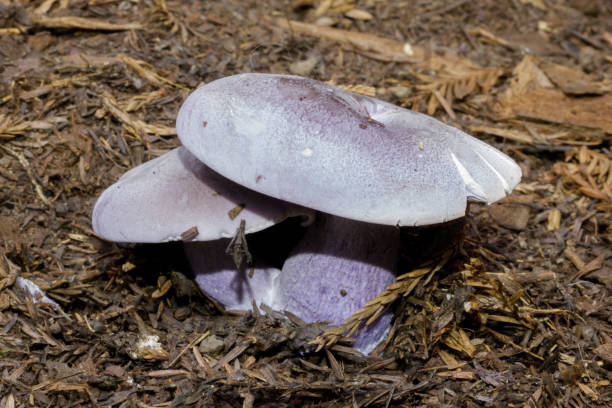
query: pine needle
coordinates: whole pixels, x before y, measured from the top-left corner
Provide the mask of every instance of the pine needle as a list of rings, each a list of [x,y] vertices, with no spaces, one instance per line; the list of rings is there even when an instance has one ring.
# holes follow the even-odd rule
[[[353,313],[353,315],[346,319],[342,325],[330,328],[314,339],[310,344],[317,345],[316,351],[333,346],[345,336],[353,336],[372,323],[399,298],[407,296],[411,293],[424,276],[436,274],[448,261],[454,251],[449,249],[440,259],[437,263],[422,267],[401,275],[397,277],[395,282],[387,286],[385,290],[372,299],[367,302],[364,307]]]

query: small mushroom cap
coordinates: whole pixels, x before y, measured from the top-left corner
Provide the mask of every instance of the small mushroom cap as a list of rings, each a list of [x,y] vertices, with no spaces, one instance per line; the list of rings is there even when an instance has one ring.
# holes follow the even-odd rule
[[[92,218],[93,229],[101,237],[111,241],[151,243],[181,240],[181,234],[196,226],[198,232],[193,241],[205,241],[233,237],[241,221],[245,219],[245,232],[250,233],[264,229],[292,216],[304,215],[313,218],[313,211],[260,194],[229,181],[200,162],[183,147],[179,147],[155,159],[149,161],[126,172],[118,181],[103,192],[94,207]],[[230,210],[238,211],[240,205],[245,207],[233,219],[229,217]]]
[[[233,181],[267,195],[339,216],[374,223],[405,226],[434,224],[464,216],[468,200],[491,203],[505,197],[520,182],[521,170],[513,160],[496,149],[431,117],[372,98],[351,93],[320,82],[295,76],[263,74],[242,74],[223,78],[205,85],[192,93],[181,107],[177,120],[177,132],[183,144],[197,157],[213,169]]]

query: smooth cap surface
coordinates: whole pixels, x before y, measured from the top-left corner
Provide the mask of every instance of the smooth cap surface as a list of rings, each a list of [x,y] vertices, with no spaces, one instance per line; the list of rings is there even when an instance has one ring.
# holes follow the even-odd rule
[[[118,181],[103,192],[94,207],[92,218],[93,229],[101,237],[111,241],[151,243],[181,240],[181,234],[193,227],[197,227],[198,235],[192,240],[203,241],[233,237],[241,221],[245,219],[245,232],[250,233],[264,229],[292,216],[303,215],[313,217],[312,211],[292,204],[259,194],[227,180],[200,162],[182,146],[159,157],[149,161],[126,172]],[[233,219],[229,217],[230,210],[238,211],[239,206],[245,206]]]
[[[270,196],[346,218],[382,224],[406,226],[434,224],[464,216],[468,200],[491,203],[505,197],[520,182],[521,172],[517,164],[503,153],[455,128],[446,125],[433,118],[372,98],[351,93],[320,82],[295,76],[263,74],[241,74],[220,79],[203,86],[192,93],[181,107],[177,120],[177,132],[183,144],[198,158],[220,174],[240,184]]]

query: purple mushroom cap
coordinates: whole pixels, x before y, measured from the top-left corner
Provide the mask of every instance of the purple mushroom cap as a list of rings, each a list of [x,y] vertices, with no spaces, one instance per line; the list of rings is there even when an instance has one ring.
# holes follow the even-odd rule
[[[194,91],[183,104],[177,118],[177,131],[182,144],[200,160],[224,176],[242,185],[267,195],[331,214],[365,222],[389,225],[410,226],[435,224],[465,216],[467,200],[491,203],[505,197],[521,179],[521,170],[513,160],[501,152],[457,129],[444,124],[431,117],[372,98],[355,94],[318,81],[294,76],[262,74],[241,74],[216,80]]]
[[[258,232],[294,215],[315,218],[311,210],[260,194],[229,181],[200,162],[183,147],[180,147],[130,170],[100,196],[93,209],[92,224],[95,232],[104,239],[120,242],[154,243],[180,240],[183,233],[189,230],[197,232],[191,238],[193,242],[185,242],[185,250],[193,270],[197,273],[196,280],[205,292],[229,309],[250,310],[253,301],[274,306],[280,270],[257,260],[253,265],[243,265],[237,269],[232,258],[224,252],[243,220],[246,233]],[[228,213],[238,207],[244,207],[233,219]]]
[[[181,240],[181,234],[196,226],[198,232],[192,241],[207,241],[233,237],[242,220],[245,220],[245,234],[260,231],[293,216],[305,216],[312,217],[313,211],[287,202],[264,196],[230,181],[213,171],[196,158],[185,147],[179,147],[128,171],[114,184],[104,191],[95,204],[92,217],[92,224],[95,232],[104,239],[117,242],[154,243]],[[229,212],[239,206],[245,207],[234,218],[230,217]]]
[[[307,321],[328,321],[339,324],[394,281],[399,236],[393,226],[413,226],[439,223],[465,216],[468,200],[491,203],[505,197],[520,182],[521,170],[513,160],[498,150],[433,118],[372,98],[354,94],[314,80],[294,76],[262,74],[243,74],[220,79],[195,90],[181,107],[177,120],[177,132],[184,146],[203,163],[233,181],[263,194],[321,211],[316,221],[282,267],[278,296],[280,307],[291,311]],[[391,321],[389,310],[358,336],[355,347],[369,353],[385,336]]]

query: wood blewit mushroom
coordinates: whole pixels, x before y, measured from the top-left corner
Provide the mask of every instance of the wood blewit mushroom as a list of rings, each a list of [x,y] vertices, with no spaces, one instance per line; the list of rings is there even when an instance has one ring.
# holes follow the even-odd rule
[[[357,95],[320,82],[295,76],[260,74],[243,74],[220,79],[195,90],[181,107],[177,120],[177,132],[182,143],[196,157],[215,171],[237,183],[263,194],[320,211],[318,219],[283,266],[279,286],[280,305],[307,321],[328,321],[338,324],[393,282],[398,244],[396,227],[436,224],[464,216],[468,200],[491,203],[505,197],[520,182],[521,170],[513,160],[496,149],[431,117],[401,108],[373,98]],[[356,347],[368,353],[385,336],[392,316],[388,313],[358,336]]]
[[[206,293],[229,309],[247,310],[251,308],[253,301],[276,307],[280,270],[258,259],[251,265],[244,263],[237,269],[231,256],[226,254],[226,248],[243,220],[246,234],[263,230],[289,217],[313,217],[311,210],[256,193],[226,179],[200,162],[182,146],[128,171],[114,184],[104,191],[95,204],[92,217],[93,230],[101,237],[114,242],[153,243],[181,240],[181,234],[187,231],[193,231],[192,241],[184,243],[186,254],[193,270],[197,272],[196,281]],[[242,208],[235,218],[230,217],[230,211]]]

